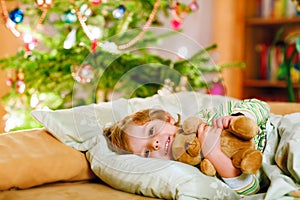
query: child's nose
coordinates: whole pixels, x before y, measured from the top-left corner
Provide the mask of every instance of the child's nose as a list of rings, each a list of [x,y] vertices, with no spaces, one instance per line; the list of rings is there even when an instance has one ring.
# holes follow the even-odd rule
[[[159,142],[156,138],[153,142],[152,147],[153,145],[153,149],[157,151],[158,149],[159,151]]]

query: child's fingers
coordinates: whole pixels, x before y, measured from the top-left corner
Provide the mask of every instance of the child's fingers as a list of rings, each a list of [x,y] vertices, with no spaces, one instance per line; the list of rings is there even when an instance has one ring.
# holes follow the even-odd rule
[[[212,122],[212,126],[215,127],[219,128],[223,128],[223,118],[217,118],[219,119],[214,119]]]
[[[229,127],[230,122],[233,116],[227,116],[219,118],[213,120],[212,122],[212,126],[218,127],[219,128],[223,128],[221,129],[225,128],[225,129]]]
[[[223,120],[223,126],[225,129],[229,127],[229,122],[230,124],[231,117],[224,117]]]

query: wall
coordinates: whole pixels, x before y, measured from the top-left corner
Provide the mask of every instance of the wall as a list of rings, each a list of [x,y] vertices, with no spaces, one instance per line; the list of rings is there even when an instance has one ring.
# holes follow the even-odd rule
[[[196,41],[200,46],[204,47],[216,42],[218,46],[216,53],[212,56],[212,61],[218,64],[223,64],[233,62],[243,62],[243,42],[239,42],[244,40],[244,15],[245,1],[228,0],[224,1],[220,0],[197,0],[200,9],[195,13],[192,14],[187,17],[183,24],[183,33],[187,36]],[[222,75],[224,79],[224,83],[226,88],[226,95],[240,99],[242,98],[243,82],[243,68],[232,68],[223,70]],[[176,41],[173,45],[182,46],[186,45],[181,41]],[[181,1],[187,4],[191,0],[183,0]]]
[[[0,24],[0,45],[1,43],[0,50],[0,58],[15,54],[22,43],[19,38],[16,38],[6,27],[1,17]],[[7,78],[5,72],[4,72],[0,70],[0,98],[1,98],[9,91],[9,87],[6,84],[6,80]],[[2,116],[6,113],[3,106],[0,101],[0,132],[4,132],[5,122]],[[7,1],[6,5],[7,9],[14,8],[17,4],[16,2],[12,1]],[[1,9],[1,13],[0,14],[2,18],[2,7]]]

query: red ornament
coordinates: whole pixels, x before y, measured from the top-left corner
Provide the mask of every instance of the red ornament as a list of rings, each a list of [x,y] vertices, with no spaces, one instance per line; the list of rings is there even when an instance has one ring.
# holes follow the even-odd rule
[[[25,47],[26,51],[30,51],[34,49],[36,48],[34,47],[36,47],[38,43],[37,39],[34,38],[31,42],[27,42],[25,43]]]
[[[13,79],[11,78],[7,78],[6,82],[7,86],[12,86],[13,82]]]
[[[12,70],[8,70],[7,74],[7,78],[6,82],[7,86],[12,86],[14,82],[15,76],[15,72]]]
[[[172,26],[174,30],[179,30],[181,25],[182,25],[182,22],[174,19],[171,21]]]
[[[92,0],[92,4],[96,6],[102,3],[102,0]]]
[[[98,44],[98,40],[96,39],[95,38],[92,42],[92,52],[96,52],[96,49]]]

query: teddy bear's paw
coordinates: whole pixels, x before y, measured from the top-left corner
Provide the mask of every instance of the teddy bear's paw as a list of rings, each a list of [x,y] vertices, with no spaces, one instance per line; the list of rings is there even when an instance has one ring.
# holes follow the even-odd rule
[[[299,189],[297,190],[296,190],[289,192],[290,196],[297,198],[300,198],[300,189]]]
[[[214,176],[216,173],[216,171],[214,167],[211,162],[207,159],[203,159],[200,164],[200,167],[201,173],[202,171],[205,175],[210,176]]]
[[[249,150],[245,155],[241,162],[241,171],[246,174],[253,174],[257,173],[261,166],[262,162],[262,153],[260,151],[256,150]]]
[[[240,138],[245,140],[249,140],[253,138],[254,136],[258,134],[259,130],[258,126],[255,121],[245,116],[237,116],[239,117],[234,117],[231,121],[228,130]]]

